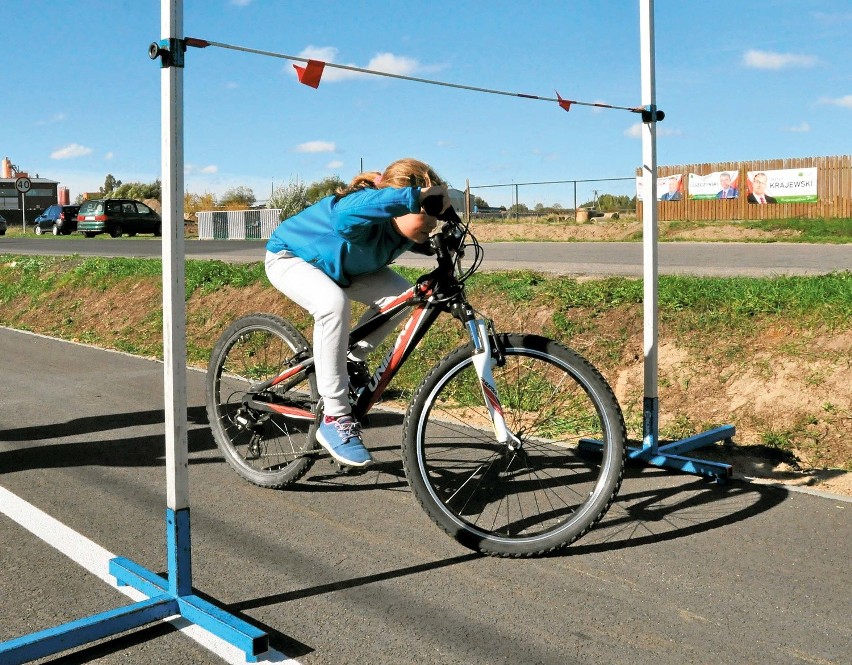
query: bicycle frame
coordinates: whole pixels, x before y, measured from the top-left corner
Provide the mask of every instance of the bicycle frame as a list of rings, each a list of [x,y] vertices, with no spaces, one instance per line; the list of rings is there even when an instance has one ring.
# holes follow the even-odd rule
[[[455,261],[442,239],[437,239],[438,268],[418,279],[417,283],[382,308],[376,315],[353,329],[349,337],[349,350],[371,333],[407,309],[412,310],[391,348],[376,369],[366,387],[361,390],[353,406],[353,415],[360,420],[378,402],[391,381],[442,312],[448,312],[461,321],[470,336],[474,351],[473,362],[498,442],[514,444],[518,441],[507,429],[492,372],[492,363],[502,364],[503,355],[490,321],[476,317],[464,294],[463,284],[455,276]],[[314,357],[304,357],[276,377],[251,386],[244,401],[247,406],[258,411],[280,414],[302,420],[314,420],[318,415],[309,410],[258,399],[260,393],[272,387],[301,381],[314,365]]]

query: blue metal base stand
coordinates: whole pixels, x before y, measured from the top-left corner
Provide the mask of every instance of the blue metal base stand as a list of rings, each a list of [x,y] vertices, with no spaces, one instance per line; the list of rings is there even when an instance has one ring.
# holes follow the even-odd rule
[[[643,435],[643,447],[629,447],[627,455],[629,459],[638,460],[657,467],[672,468],[684,472],[709,477],[723,483],[732,476],[732,465],[687,457],[682,454],[710,445],[715,442],[731,440],[736,432],[734,425],[724,425],[688,438],[661,446],[658,445],[658,399],[644,399]],[[580,444],[581,449],[599,451],[603,445],[599,440],[583,439]]]
[[[174,615],[179,615],[244,651],[248,662],[257,662],[259,654],[266,652],[269,647],[267,634],[253,626],[194,594],[191,585],[189,509],[174,511],[167,509],[169,576],[164,578],[123,557],[116,557],[109,562],[109,571],[117,580],[120,586],[130,586],[150,597],[146,600],[1,643],[0,644],[0,664],[16,665],[54,654],[147,625]]]

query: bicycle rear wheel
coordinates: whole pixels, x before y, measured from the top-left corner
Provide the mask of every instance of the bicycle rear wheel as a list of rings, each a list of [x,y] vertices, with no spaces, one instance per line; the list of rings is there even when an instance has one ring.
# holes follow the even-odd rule
[[[472,346],[460,347],[441,360],[417,390],[406,415],[404,427],[403,463],[413,494],[432,520],[463,545],[487,554],[503,556],[527,556],[541,554],[570,544],[589,530],[604,515],[617,494],[623,475],[626,433],[622,413],[609,385],[595,368],[575,352],[550,339],[532,335],[506,334],[500,336],[505,352],[505,364],[492,368],[507,427],[519,441],[513,446],[497,442],[472,359]],[[602,442],[602,454],[581,448],[582,439]]]
[[[317,445],[315,437],[316,422],[255,410],[244,403],[249,386],[274,377],[296,362],[294,358],[300,353],[310,353],[310,345],[296,328],[280,317],[264,314],[253,314],[235,321],[220,337],[211,355],[208,368],[206,394],[208,420],[215,440],[226,461],[238,474],[253,484],[269,488],[280,488],[301,478],[313,462]],[[277,386],[256,395],[262,400],[316,412],[318,397],[314,372],[310,371],[294,383],[288,383],[285,390]]]

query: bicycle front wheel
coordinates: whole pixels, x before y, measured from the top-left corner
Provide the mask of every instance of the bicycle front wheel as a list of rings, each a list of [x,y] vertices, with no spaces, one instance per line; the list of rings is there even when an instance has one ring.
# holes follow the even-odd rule
[[[499,336],[505,349],[505,363],[492,369],[505,421],[514,439],[508,443],[497,442],[473,362],[473,347],[460,347],[441,360],[417,390],[406,415],[404,428],[403,463],[413,494],[432,520],[463,545],[483,553],[504,556],[532,556],[566,546],[587,532],[604,515],[617,494],[623,474],[626,432],[621,410],[609,385],[595,368],[575,352],[550,339],[532,335],[506,334]]]
[[[317,444],[315,438],[316,422],[254,410],[243,401],[251,385],[273,378],[294,364],[298,353],[310,352],[310,345],[296,328],[280,317],[264,314],[253,314],[237,320],[223,333],[212,352],[207,375],[207,414],[213,436],[226,461],[240,476],[257,485],[269,488],[280,488],[301,478],[313,462]],[[318,397],[314,372],[309,372],[294,382],[288,382],[285,388],[279,385],[252,396],[260,400],[316,412]]]

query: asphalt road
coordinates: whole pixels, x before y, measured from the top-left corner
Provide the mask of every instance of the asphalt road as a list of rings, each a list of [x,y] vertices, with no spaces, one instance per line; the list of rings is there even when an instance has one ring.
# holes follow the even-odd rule
[[[688,274],[710,276],[738,276],[807,275],[852,270],[852,245],[780,243],[659,243],[659,274]],[[642,276],[643,248],[641,243],[531,243],[485,243],[485,270],[507,270],[528,269],[563,275],[603,275]],[[161,240],[147,238],[115,239],[100,235],[94,239],[8,236],[0,238],[0,253],[19,254],[152,257],[161,257]],[[193,259],[214,259],[231,262],[250,262],[263,260],[264,246],[263,241],[210,241],[188,240],[185,244],[186,257]],[[408,253],[397,259],[400,265],[430,267],[434,265],[433,259]]]
[[[194,587],[269,633],[278,663],[288,656],[301,663],[440,664],[630,664],[634,665],[848,663],[852,635],[851,504],[847,500],[737,482],[717,486],[698,478],[654,469],[630,468],[617,501],[601,525],[559,556],[521,561],[486,558],[468,552],[444,535],[416,505],[401,474],[399,414],[375,414],[366,439],[380,463],[361,475],[338,476],[327,462],[319,461],[308,476],[288,491],[261,490],[245,483],[223,463],[209,434],[203,408],[203,373],[189,372],[189,443]],[[162,364],[152,361],[0,328],[0,610],[0,641],[123,605],[128,598],[40,538],[53,539],[59,549],[89,552],[82,560],[121,554],[154,571],[165,570],[165,490]],[[53,662],[118,664],[221,663],[221,657],[166,622],[105,641]],[[22,499],[27,528],[9,518]]]

